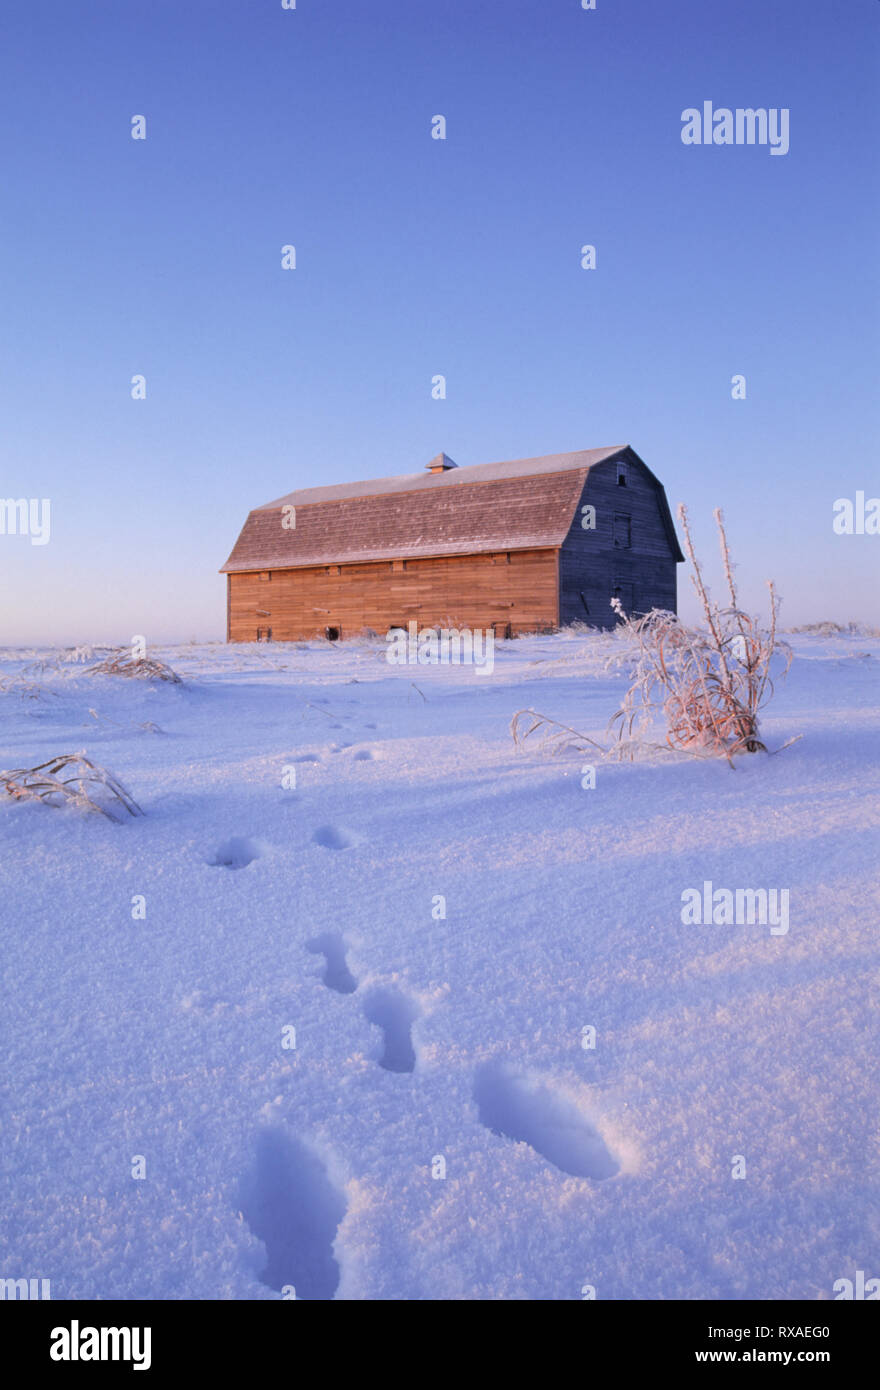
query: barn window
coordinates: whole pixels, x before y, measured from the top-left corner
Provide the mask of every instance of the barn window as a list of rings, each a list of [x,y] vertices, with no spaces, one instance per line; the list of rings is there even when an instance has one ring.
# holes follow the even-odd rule
[[[272,576],[270,571],[262,571],[264,572],[259,572],[258,577],[260,581],[270,581]]]
[[[393,560],[391,564],[392,572],[398,573],[407,570],[407,560],[397,559],[399,560]]]
[[[621,513],[613,513],[613,544],[615,548],[631,548],[631,520],[629,515]]]
[[[627,487],[627,465],[624,461],[617,464],[617,486]]]
[[[272,629],[267,627],[265,628],[258,628],[256,638],[257,642],[272,641]]]
[[[334,626],[329,626],[325,628],[325,635],[328,641],[336,641],[340,639],[341,635],[341,629]]]

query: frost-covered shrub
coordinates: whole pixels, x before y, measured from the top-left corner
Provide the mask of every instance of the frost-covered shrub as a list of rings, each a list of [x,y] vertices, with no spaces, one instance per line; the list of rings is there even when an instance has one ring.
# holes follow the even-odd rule
[[[694,586],[705,617],[705,626],[687,627],[672,613],[656,610],[639,619],[626,617],[617,599],[611,601],[635,647],[636,657],[631,683],[620,709],[614,717],[620,740],[632,739],[634,733],[646,732],[658,708],[664,716],[667,744],[674,749],[730,756],[744,752],[767,751],[759,735],[759,713],[772,693],[771,665],[776,652],[784,653],[784,672],[791,663],[791,652],[777,637],[779,602],[772,580],[768,582],[770,610],[766,625],[740,608],[721,510],[714,511],[730,602],[724,609],[710,597],[691,538],[686,509],[682,503],[678,509]]]
[[[114,819],[116,810],[123,807],[131,816],[144,813],[117,778],[80,753],[58,755],[43,763],[30,768],[0,771],[0,791],[17,800],[39,800],[48,805],[59,806],[70,805]]]
[[[644,749],[661,747],[698,756],[725,756],[767,750],[759,734],[759,713],[773,692],[771,668],[778,653],[783,675],[793,659],[789,648],[777,638],[779,602],[773,583],[769,581],[770,611],[766,625],[740,608],[721,510],[714,511],[730,603],[722,608],[709,594],[694,550],[685,506],[677,508],[695,588],[706,622],[698,627],[685,626],[673,612],[657,609],[637,618],[626,615],[618,599],[612,599],[626,647],[615,659],[627,661],[631,679],[621,706],[608,725],[617,735],[610,749],[534,710],[518,711],[511,726],[515,742],[522,743],[536,732],[545,745],[557,750],[564,747],[597,748],[607,756],[632,758]],[[665,727],[665,746],[650,740],[659,714]]]
[[[129,648],[121,648],[103,661],[87,669],[89,675],[99,674],[146,679],[157,679],[171,683],[183,684],[182,679],[170,666],[158,659],[145,656],[135,656]]]

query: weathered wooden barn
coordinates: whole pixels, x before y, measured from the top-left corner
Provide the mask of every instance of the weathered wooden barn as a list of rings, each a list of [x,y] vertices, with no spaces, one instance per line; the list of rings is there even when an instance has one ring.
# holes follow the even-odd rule
[[[337,638],[409,624],[493,630],[498,637],[553,629],[576,620],[607,628],[617,621],[609,602],[616,594],[627,613],[676,608],[676,564],[683,561],[663,487],[630,446],[616,447],[458,468],[444,453],[431,461],[424,472],[300,490],[252,510],[222,571],[227,574],[227,640],[238,641]]]

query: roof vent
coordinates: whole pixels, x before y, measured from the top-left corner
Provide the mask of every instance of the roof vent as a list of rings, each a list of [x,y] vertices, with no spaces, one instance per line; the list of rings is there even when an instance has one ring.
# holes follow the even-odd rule
[[[426,465],[426,469],[433,474],[439,474],[459,466],[445,453],[441,453],[436,456]]]

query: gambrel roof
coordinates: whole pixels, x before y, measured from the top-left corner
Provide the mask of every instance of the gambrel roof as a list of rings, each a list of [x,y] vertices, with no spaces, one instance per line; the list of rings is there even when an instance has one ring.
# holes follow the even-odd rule
[[[457,468],[448,458],[445,469],[298,490],[252,510],[221,573],[307,567],[328,564],[528,549],[561,546],[571,526],[590,467],[620,457],[642,462],[628,445]],[[647,469],[658,488],[662,512],[676,559],[681,557],[662,487]],[[290,526],[290,514],[283,509],[295,508],[295,525]]]

